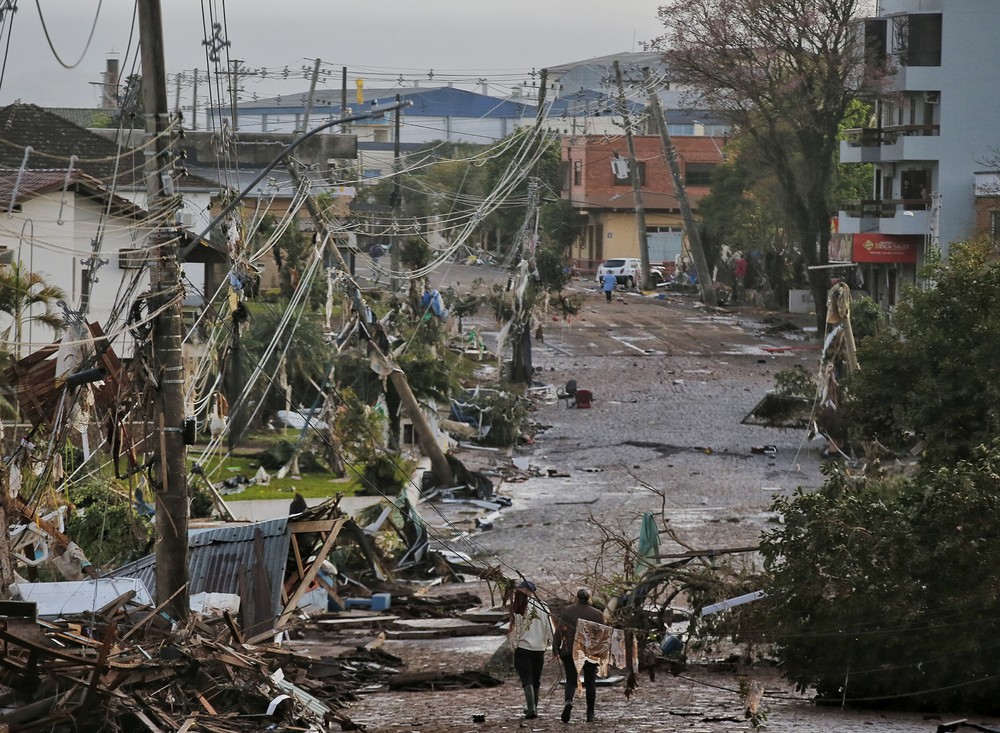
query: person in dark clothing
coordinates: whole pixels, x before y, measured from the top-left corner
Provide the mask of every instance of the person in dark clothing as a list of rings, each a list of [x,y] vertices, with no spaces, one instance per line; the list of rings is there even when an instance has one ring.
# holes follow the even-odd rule
[[[301,493],[296,493],[290,505],[289,512],[290,515],[295,515],[307,510],[307,503]]]
[[[573,657],[573,645],[576,634],[577,620],[582,619],[601,624],[605,623],[604,614],[591,604],[591,593],[587,588],[580,588],[576,595],[577,603],[566,607],[561,614],[553,638],[553,653],[561,660],[566,673],[565,702],[561,717],[562,722],[569,723],[572,711],[572,704],[578,681],[578,673]],[[583,664],[584,689],[587,706],[586,722],[593,722],[596,702],[596,679],[597,665],[588,661]]]

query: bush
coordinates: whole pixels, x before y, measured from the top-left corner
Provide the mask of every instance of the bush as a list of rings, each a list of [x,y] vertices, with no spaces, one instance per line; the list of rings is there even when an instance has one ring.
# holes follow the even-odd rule
[[[765,535],[761,547],[766,575],[766,596],[753,610],[766,615],[785,675],[802,689],[814,686],[820,701],[913,709],[962,710],[993,714],[1000,712],[1000,680],[994,673],[1000,635],[1000,543],[996,542],[995,518],[1000,512],[1000,450],[994,449],[953,467],[924,469],[913,478],[854,478],[835,468],[822,492],[777,499],[773,508],[783,516],[783,525]]]
[[[93,565],[98,568],[113,568],[144,556],[151,551],[154,531],[152,524],[145,518],[138,516],[131,503],[129,488],[114,481],[109,484],[92,481],[85,481],[74,486],[69,493],[78,511],[69,515],[66,528],[67,533],[83,550]],[[152,500],[147,489],[147,501]]]
[[[859,342],[858,357],[861,369],[844,382],[846,398],[841,404],[842,416],[854,435],[863,442],[875,440],[892,449],[906,450],[923,440],[927,459],[942,465],[973,456],[978,445],[988,444],[1000,431],[1000,290],[1000,268],[993,262],[989,242],[980,241],[952,245],[947,263],[936,263],[924,274],[935,284],[926,290],[911,290],[900,303],[893,318],[897,333],[878,333]]]

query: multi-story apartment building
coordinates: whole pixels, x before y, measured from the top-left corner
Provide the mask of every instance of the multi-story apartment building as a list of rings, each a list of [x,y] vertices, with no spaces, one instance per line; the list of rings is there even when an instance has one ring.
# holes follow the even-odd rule
[[[1000,84],[994,61],[998,55],[995,38],[1000,22],[993,3],[976,0],[879,0],[877,15],[864,21],[865,60],[874,91],[871,121],[865,128],[850,130],[841,147],[841,163],[873,163],[872,195],[865,200],[846,203],[839,214],[838,233],[831,245],[830,259],[858,263],[866,290],[884,306],[894,306],[900,285],[915,281],[917,269],[933,246],[947,254],[950,244],[976,235],[976,172],[986,167],[1000,138],[1000,118],[995,113],[995,101]]]

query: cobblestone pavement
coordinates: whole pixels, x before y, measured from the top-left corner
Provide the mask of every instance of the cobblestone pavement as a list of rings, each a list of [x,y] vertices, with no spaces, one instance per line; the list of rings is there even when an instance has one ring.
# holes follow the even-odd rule
[[[498,491],[514,500],[491,531],[478,533],[471,548],[484,559],[535,580],[542,598],[569,597],[592,570],[598,539],[590,515],[636,537],[642,511],[663,512],[684,543],[700,549],[751,546],[775,519],[769,509],[773,496],[800,487],[813,489],[821,485],[819,448],[800,432],[747,426],[739,423],[773,385],[775,372],[798,363],[813,371],[820,354],[799,332],[785,335],[766,332],[766,315],[706,311],[690,297],[646,298],[624,293],[609,305],[590,283],[579,283],[589,294],[582,316],[572,324],[543,323],[544,341],[535,342],[534,360],[542,381],[562,386],[570,378],[595,395],[592,409],[567,409],[564,403],[539,404],[531,418],[546,428],[531,448],[516,451],[547,476],[499,486]],[[441,733],[582,729],[596,731],[672,730],[717,733],[751,729],[743,715],[736,676],[693,666],[681,678],[662,673],[654,682],[643,676],[637,694],[627,702],[620,686],[599,689],[599,722],[583,724],[579,707],[569,727],[557,720],[562,705],[557,666],[547,659],[541,716],[535,721],[520,721],[521,695],[515,679],[495,689],[369,695],[347,712],[371,731]],[[767,731],[935,731],[940,719],[815,707],[771,672],[754,670],[766,685]],[[409,669],[478,669],[503,642],[501,636],[431,642],[389,642],[384,648],[407,659]],[[640,486],[633,475],[663,490],[663,499]],[[999,722],[970,717],[972,721],[1000,730]],[[772,455],[752,451],[760,446],[774,446]],[[668,543],[660,547],[663,555],[680,548]]]

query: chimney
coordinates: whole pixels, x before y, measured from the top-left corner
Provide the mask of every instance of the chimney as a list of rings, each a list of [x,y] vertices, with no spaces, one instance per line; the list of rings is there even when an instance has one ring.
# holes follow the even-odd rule
[[[117,109],[119,106],[119,96],[118,92],[119,84],[119,61],[117,56],[109,56],[106,60],[106,70],[103,75],[103,89],[101,107],[105,109]]]

